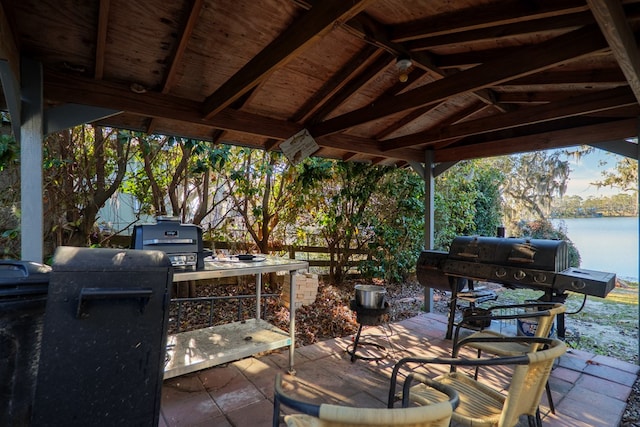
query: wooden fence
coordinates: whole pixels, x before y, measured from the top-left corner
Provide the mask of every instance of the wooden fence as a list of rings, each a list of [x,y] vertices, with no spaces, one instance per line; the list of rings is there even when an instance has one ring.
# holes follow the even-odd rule
[[[270,252],[283,256],[287,256],[291,259],[295,259],[307,261],[310,267],[329,268],[331,264],[329,256],[329,248],[317,246],[280,245],[275,247],[270,247]],[[224,250],[233,253],[242,253],[256,250],[256,246],[245,242],[223,242],[204,240],[203,245],[206,249]],[[357,268],[360,262],[369,258],[370,256],[367,250],[348,250],[350,257],[349,268]],[[130,246],[130,237],[117,235],[110,238],[108,244],[115,247],[125,248]]]

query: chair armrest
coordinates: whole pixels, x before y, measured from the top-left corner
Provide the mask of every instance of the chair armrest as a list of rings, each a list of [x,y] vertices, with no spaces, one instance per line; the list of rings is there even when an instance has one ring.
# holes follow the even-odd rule
[[[403,390],[402,407],[408,407],[409,397],[409,391],[414,380],[418,381],[448,396],[453,410],[457,408],[460,402],[459,396],[456,390],[451,387],[435,381],[422,374],[413,372],[408,375],[403,386]]]
[[[474,358],[470,359],[461,357],[438,358],[409,357],[400,359],[394,366],[390,381],[390,387],[388,397],[388,408],[393,408],[394,405],[398,374],[403,367],[409,364],[418,364],[423,366],[431,364],[442,365],[449,365],[454,371],[457,366],[467,366],[471,367],[486,366],[513,365],[524,365],[529,363],[528,355],[524,355],[481,358]],[[537,343],[550,346],[554,343],[554,340],[549,338],[529,337],[469,337],[460,341],[458,347],[454,347],[454,355],[457,356],[459,348],[471,342],[521,342],[527,344]]]
[[[274,406],[272,422],[273,427],[279,426],[280,422],[279,423],[280,405],[282,404],[304,414],[310,415],[315,417],[319,417],[320,405],[304,402],[296,399],[286,394],[282,388],[282,377],[280,373],[277,373],[275,380],[274,393]]]
[[[453,345],[452,358],[457,358],[460,349],[466,345],[473,343],[504,343],[511,342],[520,343],[528,346],[532,344],[541,344],[546,347],[552,343],[552,339],[540,337],[520,336],[501,336],[479,337],[475,337],[471,336],[463,339]]]

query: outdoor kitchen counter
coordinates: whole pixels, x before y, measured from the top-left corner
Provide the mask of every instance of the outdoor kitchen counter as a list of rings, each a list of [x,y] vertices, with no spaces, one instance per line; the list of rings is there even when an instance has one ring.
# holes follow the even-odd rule
[[[169,335],[167,342],[167,362],[165,366],[164,377],[166,379],[247,357],[258,353],[289,346],[289,371],[294,372],[295,328],[295,279],[297,270],[308,270],[308,262],[260,255],[253,260],[239,260],[233,257],[222,260],[205,261],[203,270],[174,271],[173,281],[178,282],[250,275],[255,275],[256,283],[256,317],[252,319]],[[260,305],[262,282],[262,274],[285,271],[290,273],[289,333],[281,330],[261,319]]]

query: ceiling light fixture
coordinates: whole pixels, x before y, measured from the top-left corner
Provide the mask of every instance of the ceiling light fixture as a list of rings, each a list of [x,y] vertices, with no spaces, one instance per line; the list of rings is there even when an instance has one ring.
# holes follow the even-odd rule
[[[396,63],[396,68],[398,69],[399,73],[398,77],[400,82],[404,83],[408,81],[409,68],[412,66],[412,61],[406,56],[398,56]]]

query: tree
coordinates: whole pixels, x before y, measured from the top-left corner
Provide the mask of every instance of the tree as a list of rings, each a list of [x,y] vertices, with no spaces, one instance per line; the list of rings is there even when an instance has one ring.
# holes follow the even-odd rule
[[[268,253],[271,236],[283,217],[293,217],[301,205],[302,195],[300,190],[301,184],[297,177],[296,169],[290,166],[281,153],[244,149],[235,150],[232,163],[240,166],[231,171],[228,182],[229,187],[228,192],[233,203],[234,210],[242,218],[248,232],[260,252]]]
[[[158,216],[170,215],[180,218],[181,222],[199,224],[216,210],[213,222],[208,225],[215,228],[223,221],[227,213],[224,208],[228,194],[223,190],[227,188],[227,182],[221,171],[228,159],[230,147],[198,140],[146,134],[135,132],[121,131],[122,137],[134,142],[136,158],[123,191],[134,195],[141,203],[140,213]]]
[[[120,137],[114,129],[82,125],[48,136],[44,142],[44,178],[45,230],[49,230],[54,238],[55,245],[85,246],[97,242],[96,222],[99,210],[118,189],[124,179],[130,154],[131,142]]]
[[[19,147],[14,137],[10,135],[0,135],[0,186],[3,190],[0,194],[0,246],[2,249],[1,257],[20,259],[20,169],[18,160],[19,156]]]
[[[565,153],[558,151],[540,151],[524,154],[497,158],[496,163],[503,173],[505,178],[502,187],[505,218],[511,228],[520,220],[529,218],[542,219],[549,218],[551,213],[551,203],[555,197],[560,197],[565,193],[570,172],[569,163],[561,158]]]
[[[634,196],[636,201],[634,214],[638,215],[638,161],[624,156],[616,165],[612,171],[602,171],[603,180],[591,183],[599,188],[607,186],[614,188],[618,188],[624,192],[631,192]]]
[[[373,235],[368,245],[370,255],[368,260],[361,262],[360,269],[365,276],[379,277],[391,282],[401,282],[407,279],[409,275],[415,268],[417,258],[424,246],[424,183],[420,176],[411,170],[395,168],[388,171],[380,180],[366,209],[366,215],[370,218]]]
[[[454,237],[461,235],[478,234],[491,236],[495,235],[497,227],[502,224],[502,216],[500,200],[500,186],[503,177],[501,172],[489,161],[477,160],[458,163],[436,179],[434,201],[435,205],[434,220],[434,248],[447,251]]]
[[[330,261],[329,279],[336,283],[341,283],[347,274],[353,250],[364,250],[373,238],[373,219],[367,207],[381,179],[389,170],[388,168],[352,162],[333,162],[329,164],[327,160],[315,162],[305,170],[301,180],[309,188],[316,192],[308,192],[316,197],[307,197],[306,204],[310,216],[317,225],[329,251]]]

